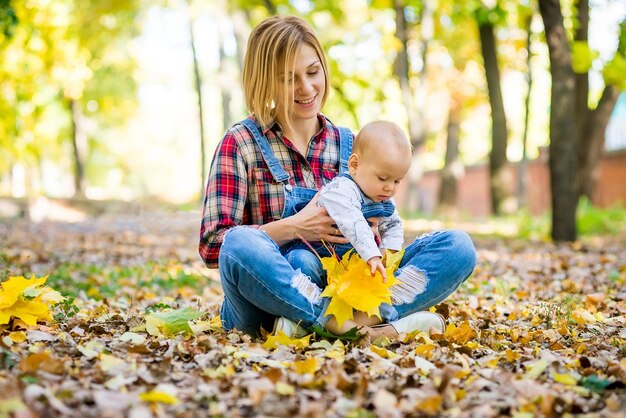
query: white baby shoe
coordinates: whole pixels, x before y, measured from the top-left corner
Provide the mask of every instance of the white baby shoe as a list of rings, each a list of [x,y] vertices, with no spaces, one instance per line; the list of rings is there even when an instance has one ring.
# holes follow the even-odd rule
[[[275,319],[274,327],[272,333],[274,336],[279,332],[277,331],[282,331],[287,337],[292,338],[300,338],[307,335],[307,331],[303,328],[293,321],[284,317],[279,317]]]

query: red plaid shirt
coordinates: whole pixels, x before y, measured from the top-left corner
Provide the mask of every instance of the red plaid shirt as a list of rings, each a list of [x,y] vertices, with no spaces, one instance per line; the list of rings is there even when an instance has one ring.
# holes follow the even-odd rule
[[[260,149],[247,129],[238,123],[229,129],[217,147],[211,166],[205,197],[200,234],[199,252],[206,265],[210,268],[217,268],[218,256],[225,232],[232,227],[239,225],[246,225],[257,228],[261,225],[280,219],[284,208],[283,184],[275,182],[261,155]],[[282,133],[280,126],[275,123],[263,129],[273,151],[285,170],[290,176],[289,182],[293,186],[319,189],[326,183],[337,175],[339,167],[339,131],[320,113],[321,128],[309,143],[305,158]]]

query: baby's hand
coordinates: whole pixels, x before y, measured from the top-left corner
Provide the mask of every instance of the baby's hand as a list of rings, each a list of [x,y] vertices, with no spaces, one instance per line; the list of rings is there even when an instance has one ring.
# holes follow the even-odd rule
[[[374,276],[377,270],[378,271],[382,274],[383,283],[387,282],[386,281],[386,274],[385,267],[382,262],[380,257],[371,257],[367,262],[370,266],[372,276]]]

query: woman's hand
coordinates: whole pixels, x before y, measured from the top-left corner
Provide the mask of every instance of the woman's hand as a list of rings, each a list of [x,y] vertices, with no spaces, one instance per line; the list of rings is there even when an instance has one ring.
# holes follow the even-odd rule
[[[378,228],[380,220],[380,217],[369,217],[371,218],[367,218],[367,220],[370,225],[372,232],[377,240],[377,242],[380,242],[380,234]]]
[[[348,243],[348,239],[345,238],[338,229],[333,219],[328,214],[325,208],[317,206],[319,192],[300,212],[290,217],[291,222],[294,226],[296,231],[296,237],[300,237],[310,242],[324,241],[329,243],[340,244]]]

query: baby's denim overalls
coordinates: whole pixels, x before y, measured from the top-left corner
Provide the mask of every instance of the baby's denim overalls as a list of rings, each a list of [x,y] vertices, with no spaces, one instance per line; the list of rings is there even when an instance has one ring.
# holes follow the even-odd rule
[[[294,215],[307,205],[319,190],[300,187],[294,187],[289,184],[289,176],[275,156],[267,139],[261,132],[256,124],[250,119],[246,119],[241,123],[246,127],[261,150],[262,156],[275,181],[283,184],[284,196],[284,208],[281,218],[285,218]],[[342,127],[338,127],[340,139],[340,166],[339,175],[344,177],[351,178],[348,172],[348,160],[351,154],[353,138],[351,131]],[[390,201],[365,203],[360,207],[365,219],[373,217],[390,217],[394,211],[394,205]],[[284,254],[296,249],[310,249],[306,244],[297,239],[282,246],[280,251]],[[325,246],[320,242],[311,242],[309,243],[321,257],[327,257],[331,255]],[[333,249],[340,257],[353,248],[348,242],[347,244],[334,244]]]

